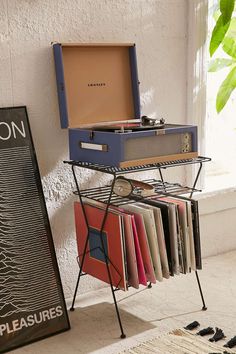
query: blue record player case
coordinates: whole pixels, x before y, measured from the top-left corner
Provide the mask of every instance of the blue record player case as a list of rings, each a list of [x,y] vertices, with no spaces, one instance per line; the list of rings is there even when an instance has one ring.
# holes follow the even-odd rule
[[[132,123],[140,122],[140,105],[139,86],[136,56],[136,49],[134,44],[61,44],[57,43],[53,45],[56,72],[61,128],[69,128],[69,141],[70,159],[80,161],[84,161],[119,167],[128,167],[143,164],[197,157],[197,126],[167,124],[161,129],[150,128],[138,130],[133,129]],[[126,126],[127,130],[121,127]]]

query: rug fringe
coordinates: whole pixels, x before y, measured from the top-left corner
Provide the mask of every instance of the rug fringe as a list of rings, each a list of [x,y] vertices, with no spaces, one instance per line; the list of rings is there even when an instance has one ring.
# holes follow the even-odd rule
[[[232,354],[236,354],[236,352],[230,349],[223,348],[223,344],[221,345],[209,342],[206,338],[201,338],[195,334],[191,333],[184,329],[175,329],[175,330],[147,341],[129,349],[121,352],[120,354],[149,354],[153,353],[160,354],[216,354],[222,354],[225,352]]]

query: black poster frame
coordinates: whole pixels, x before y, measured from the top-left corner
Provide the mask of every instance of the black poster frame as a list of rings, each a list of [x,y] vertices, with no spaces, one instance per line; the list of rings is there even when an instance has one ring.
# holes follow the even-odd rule
[[[70,330],[70,324],[64,296],[48,214],[35,150],[26,106],[0,108],[0,354],[9,351],[65,331]],[[25,220],[30,214],[23,215],[25,199],[30,205],[30,187],[34,192],[31,208],[33,224],[38,225],[34,228]],[[18,165],[24,168],[19,173],[19,177],[26,189],[17,191],[18,175],[12,173],[17,170],[17,164],[20,160],[24,161]],[[19,208],[14,207],[13,197],[22,196],[22,217],[19,213]],[[16,223],[20,225],[18,230],[22,230],[22,243],[26,243],[26,247],[21,247],[19,234],[13,234]],[[11,186],[11,179],[6,178],[6,170],[10,171],[12,160],[13,172],[10,173],[13,180],[12,187],[6,190],[6,186]],[[53,303],[41,308],[47,298]],[[31,236],[32,249],[30,249],[30,242],[26,242]],[[26,297],[26,294],[30,294],[31,304]],[[43,296],[38,295],[38,287],[42,292]],[[45,262],[39,262],[45,254]],[[34,289],[32,282],[39,285]],[[38,233],[38,226],[43,234]],[[3,302],[8,298],[10,302]],[[37,311],[31,309],[37,307]],[[15,153],[13,157],[7,158]],[[10,257],[15,254],[15,258]],[[18,156],[16,160],[14,156]],[[16,212],[16,220],[14,217]]]

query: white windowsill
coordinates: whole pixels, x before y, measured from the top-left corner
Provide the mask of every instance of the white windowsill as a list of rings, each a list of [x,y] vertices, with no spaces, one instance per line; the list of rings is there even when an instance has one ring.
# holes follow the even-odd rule
[[[222,212],[222,211],[236,208],[236,179],[233,174],[225,174],[227,175],[209,176],[207,178],[206,185],[202,192],[194,194],[196,199],[199,200],[200,206],[200,215],[212,214],[213,213]]]

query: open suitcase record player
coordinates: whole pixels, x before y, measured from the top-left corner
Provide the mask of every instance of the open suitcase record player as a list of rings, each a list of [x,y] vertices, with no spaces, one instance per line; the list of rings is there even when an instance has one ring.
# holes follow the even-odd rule
[[[122,124],[122,123],[114,125],[98,127],[96,130],[111,131],[115,132],[116,133],[121,133],[128,132],[145,130],[150,129],[160,129],[165,127],[165,121],[163,118],[159,120],[147,117],[148,116],[142,116],[141,118],[141,122],[137,123],[126,123]]]
[[[139,83],[138,76],[135,44],[61,44],[57,43],[53,45],[61,123],[62,128],[69,128],[69,141],[70,159],[78,161],[95,163],[112,166],[127,167],[197,157],[197,127],[188,125],[168,124],[162,119],[156,119],[145,116],[141,117],[140,108]]]

